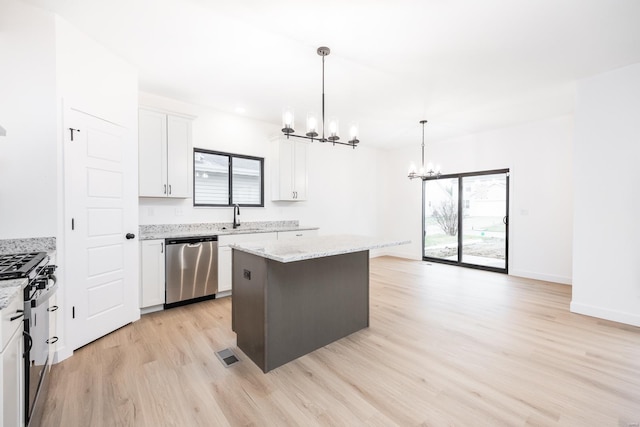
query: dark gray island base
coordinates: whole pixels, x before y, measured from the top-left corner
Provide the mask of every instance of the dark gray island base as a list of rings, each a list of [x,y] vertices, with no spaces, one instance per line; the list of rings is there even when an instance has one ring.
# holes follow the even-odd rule
[[[369,250],[288,262],[282,262],[234,249],[233,256],[232,326],[237,335],[237,346],[266,373],[275,368],[357,331],[369,326]]]

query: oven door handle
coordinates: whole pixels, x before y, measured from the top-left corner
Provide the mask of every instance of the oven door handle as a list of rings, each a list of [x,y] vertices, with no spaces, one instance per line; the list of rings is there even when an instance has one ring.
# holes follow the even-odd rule
[[[24,310],[16,310],[16,313],[20,313],[10,318],[10,321],[13,321],[18,319],[24,315]]]
[[[23,357],[28,354],[31,350],[33,346],[33,340],[29,333],[28,333],[25,331],[23,331],[23,335],[27,340],[27,347],[24,352]]]

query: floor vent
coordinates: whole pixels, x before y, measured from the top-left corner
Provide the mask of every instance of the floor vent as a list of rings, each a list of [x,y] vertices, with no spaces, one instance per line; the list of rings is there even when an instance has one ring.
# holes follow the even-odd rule
[[[231,349],[228,348],[223,350],[216,352],[216,355],[221,362],[222,362],[225,367],[228,367],[240,361],[238,357],[235,355]]]

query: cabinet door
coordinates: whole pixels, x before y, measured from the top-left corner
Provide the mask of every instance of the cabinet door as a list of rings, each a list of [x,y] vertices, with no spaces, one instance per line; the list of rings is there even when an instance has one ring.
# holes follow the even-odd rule
[[[0,374],[0,380],[2,385],[1,407],[3,426],[24,426],[23,417],[24,410],[23,405],[24,400],[23,375],[23,361],[22,357],[23,349],[22,328],[17,328],[7,346],[1,355],[2,363]]]
[[[294,146],[293,178],[294,187],[293,188],[295,200],[307,200],[307,158],[308,144],[301,142],[296,142]]]
[[[140,269],[141,274],[140,285],[140,307],[143,308],[165,303],[165,255],[164,240],[145,240],[141,242]]]
[[[191,154],[191,120],[184,118],[169,115],[167,119],[167,179],[168,189],[167,193],[168,197],[179,198],[187,198],[191,196],[190,191],[190,173],[189,162]]]
[[[294,184],[293,180],[294,176],[294,170],[293,166],[295,155],[295,144],[293,140],[284,139],[279,142],[279,200],[294,200]]]
[[[218,254],[218,292],[228,291],[232,289],[232,249],[229,247],[219,247]]]
[[[139,197],[166,197],[168,192],[167,183],[167,114],[141,109],[139,111]]]

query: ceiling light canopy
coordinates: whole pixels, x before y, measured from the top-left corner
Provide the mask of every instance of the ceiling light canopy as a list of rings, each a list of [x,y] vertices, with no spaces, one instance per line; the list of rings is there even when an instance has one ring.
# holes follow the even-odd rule
[[[349,127],[349,138],[348,142],[344,142],[340,141],[339,131],[339,122],[337,118],[330,118],[328,127],[325,130],[325,104],[324,81],[324,69],[325,57],[330,54],[330,48],[322,46],[317,49],[317,54],[322,57],[322,102],[321,121],[319,122],[315,113],[308,113],[306,119],[306,135],[301,135],[295,134],[294,123],[294,112],[292,108],[286,107],[283,112],[283,125],[282,132],[288,137],[293,137],[314,140],[321,142],[330,142],[334,144],[348,145],[355,148],[360,141],[358,139],[358,127],[356,123],[351,123]]]
[[[424,140],[425,130],[425,125],[427,122],[427,120],[422,120],[418,123],[422,124],[422,161],[420,170],[416,172],[416,167],[414,163],[411,164],[409,169],[408,178],[413,179],[419,178],[423,180],[428,179],[434,177],[439,178],[441,174],[440,169],[440,165],[436,165],[435,170],[432,163],[428,163],[426,171],[425,169],[424,160],[425,144]]]

